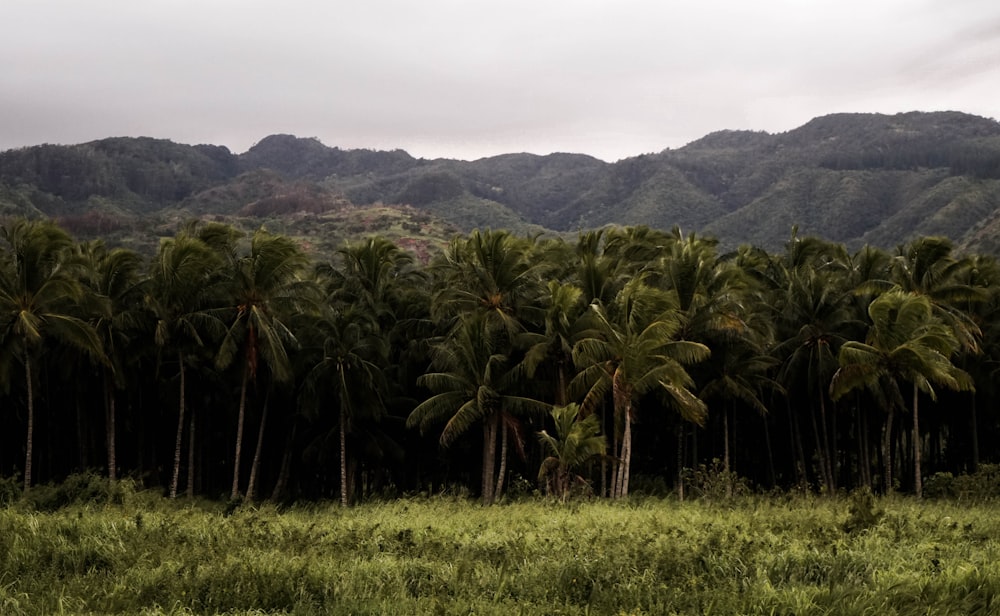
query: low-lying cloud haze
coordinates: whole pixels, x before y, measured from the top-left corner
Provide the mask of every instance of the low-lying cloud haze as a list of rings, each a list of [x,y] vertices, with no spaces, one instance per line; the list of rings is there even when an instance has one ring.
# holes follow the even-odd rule
[[[0,150],[43,143],[75,143],[112,136],[151,136],[186,143],[213,143],[241,153],[270,133],[291,133],[343,148],[404,149],[415,156],[471,159],[508,152],[580,152],[610,161],[682,145],[718,129],[745,129],[782,133],[826,113],[954,110],[1000,118],[1000,5],[994,0],[761,0],[753,3],[740,0],[507,0],[367,0],[363,2],[232,0],[8,0],[0,10]]]

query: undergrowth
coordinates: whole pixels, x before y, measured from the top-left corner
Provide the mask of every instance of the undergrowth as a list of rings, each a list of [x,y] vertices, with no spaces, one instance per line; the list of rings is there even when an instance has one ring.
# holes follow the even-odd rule
[[[75,487],[79,499],[55,510],[44,505],[60,499],[53,495],[0,508],[0,615],[73,614],[714,614],[991,614],[1000,610],[1000,505],[985,503],[972,505],[875,497],[861,492],[847,499],[808,497],[768,498],[749,496],[720,501],[658,499],[558,503],[544,500],[522,501],[486,508],[460,497],[425,497],[369,504],[345,510],[329,503],[288,507],[244,506],[227,511],[225,503],[163,499],[124,487],[104,493],[85,483]]]

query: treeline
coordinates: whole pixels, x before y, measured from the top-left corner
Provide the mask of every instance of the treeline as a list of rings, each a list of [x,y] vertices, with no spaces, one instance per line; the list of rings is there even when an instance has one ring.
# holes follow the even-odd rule
[[[0,235],[0,475],[30,486],[90,470],[163,488],[164,494],[255,499],[338,498],[345,504],[374,495],[469,490],[489,504],[510,490],[623,497],[634,491],[674,491],[682,497],[693,481],[713,473],[729,485],[831,492],[853,489],[922,491],[922,479],[938,472],[975,472],[981,463],[1000,461],[995,371],[1000,354],[1000,265],[990,256],[957,254],[945,238],[920,238],[891,252],[868,247],[851,254],[841,245],[793,233],[783,252],[773,254],[748,246],[720,255],[713,239],[637,226],[581,233],[575,242],[480,230],[454,239],[440,255],[423,264],[384,238],[372,237],[328,255],[309,255],[290,238],[261,229],[249,236],[221,223],[192,223],[163,239],[153,260],[98,242],[77,242],[53,222],[19,219],[7,222]]]

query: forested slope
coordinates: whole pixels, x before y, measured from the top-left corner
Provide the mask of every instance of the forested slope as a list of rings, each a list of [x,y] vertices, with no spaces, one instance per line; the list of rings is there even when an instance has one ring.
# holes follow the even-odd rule
[[[180,220],[214,215],[259,220],[306,214],[322,218],[328,212],[373,204],[414,206],[436,221],[466,231],[478,227],[504,228],[519,232],[575,232],[610,225],[644,225],[666,229],[673,227],[712,234],[730,248],[745,242],[773,249],[787,241],[793,227],[856,248],[866,243],[889,248],[921,235],[945,235],[967,250],[995,250],[996,211],[1000,208],[1000,125],[997,121],[955,112],[893,114],[839,114],[821,117],[783,134],[722,130],[677,149],[641,155],[609,163],[581,154],[508,154],[472,161],[417,159],[402,151],[342,150],[309,138],[272,134],[241,155],[220,146],[188,146],[147,138],[115,138],[68,146],[43,145],[0,153],[0,213],[56,217],[78,232],[127,234]]]

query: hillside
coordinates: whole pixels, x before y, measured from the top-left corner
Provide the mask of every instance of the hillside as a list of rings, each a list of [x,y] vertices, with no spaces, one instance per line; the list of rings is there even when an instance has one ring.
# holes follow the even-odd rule
[[[146,231],[160,232],[175,222],[192,217],[219,217],[248,226],[294,226],[306,235],[310,219],[328,234],[348,236],[373,231],[362,222],[335,224],[346,212],[357,211],[356,221],[376,219],[361,212],[374,205],[395,213],[403,240],[442,241],[429,236],[480,227],[507,228],[521,233],[568,232],[614,224],[679,227],[717,236],[727,247],[749,242],[768,248],[780,247],[796,224],[801,234],[814,234],[855,247],[868,243],[890,248],[916,235],[945,235],[972,250],[998,251],[1000,217],[1000,122],[956,112],[892,114],[838,114],[821,117],[783,134],[720,130],[680,148],[607,163],[582,154],[509,154],[472,161],[417,159],[402,151],[341,150],[310,139],[284,135],[269,136],[241,155],[220,146],[179,144],[146,138],[112,138],[74,146],[45,145],[0,152],[0,215],[52,216],[66,222],[76,233],[125,237]]]

